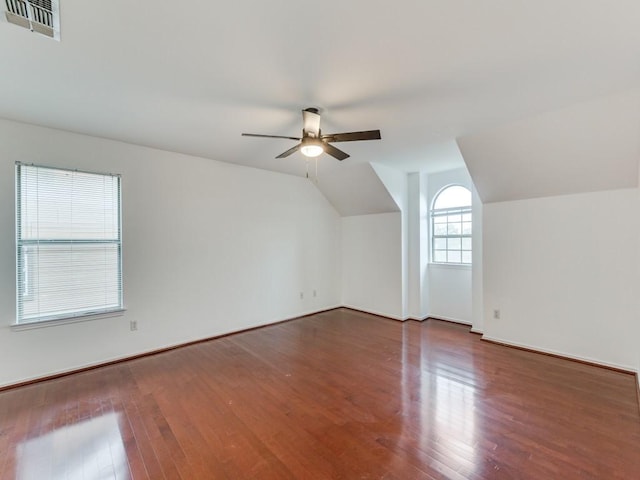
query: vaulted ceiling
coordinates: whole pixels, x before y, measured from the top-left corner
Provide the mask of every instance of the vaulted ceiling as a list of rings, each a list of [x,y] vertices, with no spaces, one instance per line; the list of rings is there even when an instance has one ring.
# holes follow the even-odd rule
[[[278,161],[274,157],[291,146],[291,141],[243,138],[241,132],[299,135],[301,127],[300,109],[310,106],[321,108],[324,133],[380,128],[383,140],[339,145],[352,156],[342,163],[323,155],[318,162],[319,186],[343,214],[370,213],[395,208],[368,163],[372,162],[407,171],[435,171],[462,166],[456,140],[484,201],[491,201],[637,185],[637,142],[640,125],[633,90],[640,85],[640,3],[630,0],[540,0],[535,2],[408,0],[395,2],[373,0],[273,1],[246,0],[234,2],[144,0],[97,2],[62,0],[60,43],[0,20],[0,117],[302,176],[308,169],[300,153]],[[557,185],[558,177],[575,178],[580,177],[567,188]],[[608,165],[602,158],[608,150],[615,159]],[[361,185],[361,193],[348,192]],[[618,173],[601,174],[609,168]]]
[[[638,167],[640,156],[640,89],[633,89],[618,94],[601,97],[560,109],[529,117],[474,134],[459,137],[458,142],[476,187],[484,202],[490,202],[633,187],[638,185]]]

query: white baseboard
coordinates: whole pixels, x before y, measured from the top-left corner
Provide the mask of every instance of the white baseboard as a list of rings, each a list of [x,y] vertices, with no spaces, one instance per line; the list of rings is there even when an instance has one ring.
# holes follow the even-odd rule
[[[426,317],[438,320],[442,320],[450,322],[464,325],[468,326],[472,326],[472,323],[468,321],[440,315],[435,314],[431,314]]]
[[[505,345],[541,353],[578,361],[622,371],[637,375],[637,370],[630,366],[608,362],[588,357],[570,354],[565,352],[557,351],[550,349],[541,348],[537,346],[515,342],[483,334],[482,339],[492,342]]]
[[[373,310],[360,307],[347,304],[343,304],[342,307],[361,312],[375,315],[388,318],[395,320],[401,321],[405,321],[409,319],[408,317],[405,318],[387,313],[385,313]]]

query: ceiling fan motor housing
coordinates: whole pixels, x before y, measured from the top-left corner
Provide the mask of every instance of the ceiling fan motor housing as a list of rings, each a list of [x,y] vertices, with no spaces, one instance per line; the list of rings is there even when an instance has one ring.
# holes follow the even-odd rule
[[[319,112],[317,108],[310,107],[302,111],[303,115],[303,138],[307,137],[320,138],[320,116]]]

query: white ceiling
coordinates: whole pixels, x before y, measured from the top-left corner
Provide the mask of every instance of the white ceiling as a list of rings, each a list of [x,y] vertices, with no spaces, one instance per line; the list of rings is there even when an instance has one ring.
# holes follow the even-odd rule
[[[635,187],[638,183],[638,164],[640,157],[640,89],[634,89],[620,94],[610,95],[531,117],[472,135],[460,137],[458,142],[477,190],[484,203],[491,202],[613,189]]]
[[[297,136],[301,130],[301,109],[312,105],[321,108],[324,133],[380,128],[383,140],[338,144],[352,156],[342,163],[324,155],[319,162],[320,178],[332,178],[369,161],[408,171],[438,171],[463,165],[452,144],[456,138],[477,134],[511,122],[640,85],[640,2],[629,0],[540,0],[531,2],[495,0],[409,0],[394,2],[373,0],[275,1],[241,0],[235,2],[139,0],[96,2],[61,0],[61,42],[56,42],[0,20],[0,113],[2,117],[179,152],[304,176],[305,164],[300,154],[276,161],[274,157],[294,144],[289,141],[240,137],[242,132]],[[362,174],[363,190],[382,193],[366,174]],[[350,209],[335,197],[331,200],[343,210]]]

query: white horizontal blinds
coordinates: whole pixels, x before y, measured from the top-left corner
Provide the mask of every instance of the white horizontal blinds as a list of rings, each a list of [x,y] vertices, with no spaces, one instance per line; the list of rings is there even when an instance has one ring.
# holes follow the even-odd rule
[[[22,323],[70,317],[122,309],[120,202],[120,176],[89,173],[17,164],[17,288],[18,322]]]

